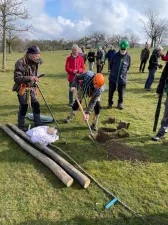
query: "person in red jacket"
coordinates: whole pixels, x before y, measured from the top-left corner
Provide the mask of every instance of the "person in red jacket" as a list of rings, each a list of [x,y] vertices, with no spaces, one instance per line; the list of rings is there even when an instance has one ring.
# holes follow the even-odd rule
[[[85,66],[83,57],[80,56],[78,52],[78,45],[74,44],[72,47],[72,52],[70,56],[68,57],[67,58],[66,62],[65,69],[68,74],[69,88],[69,105],[72,106],[73,104],[73,92],[70,91],[70,89],[72,85],[72,83],[76,74],[80,74],[84,72],[85,70]]]

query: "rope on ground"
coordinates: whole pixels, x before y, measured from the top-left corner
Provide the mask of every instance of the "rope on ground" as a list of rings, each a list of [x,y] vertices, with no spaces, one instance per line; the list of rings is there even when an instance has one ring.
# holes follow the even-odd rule
[[[106,193],[110,196],[114,198],[117,198],[118,200],[119,203],[125,208],[130,211],[135,215],[142,219],[146,224],[151,225],[143,216],[136,212],[124,203],[118,199],[114,194],[109,191],[104,187],[97,181],[88,173],[70,156],[66,153],[60,148],[55,145],[51,144],[48,145],[51,146],[57,149],[62,153],[68,157],[73,163],[81,169],[81,171],[85,173],[90,179],[96,183],[98,187],[99,187]]]

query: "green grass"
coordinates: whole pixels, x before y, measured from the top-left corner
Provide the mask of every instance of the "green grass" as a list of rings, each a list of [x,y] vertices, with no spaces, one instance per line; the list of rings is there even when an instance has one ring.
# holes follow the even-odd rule
[[[71,156],[88,172],[110,191],[116,195],[122,201],[134,210],[144,215],[152,225],[159,224],[168,224],[168,186],[167,182],[168,178],[168,152],[167,148],[168,142],[168,138],[161,142],[155,143],[151,141],[154,116],[157,101],[156,88],[160,75],[160,70],[156,74],[156,78],[150,93],[144,91],[144,84],[147,77],[147,65],[145,74],[138,74],[140,49],[130,49],[129,51],[132,58],[132,65],[129,72],[127,88],[124,101],[125,110],[121,111],[114,109],[107,109],[108,89],[108,82],[107,63],[103,71],[106,79],[107,88],[105,92],[102,96],[102,104],[103,108],[101,113],[99,127],[104,126],[104,122],[110,116],[114,116],[119,120],[130,122],[131,125],[129,129],[130,137],[125,139],[120,139],[121,143],[134,147],[146,157],[145,162],[136,161],[136,162],[116,160],[107,161],[107,151],[103,145],[98,143],[94,143],[85,137],[90,133],[82,120],[82,117],[79,111],[73,122],[69,124],[64,124],[63,121],[69,113],[70,109],[68,105],[68,87],[67,76],[64,70],[66,57],[68,56],[69,51],[46,52],[41,55],[44,61],[40,69],[40,73],[47,73],[46,77],[41,78],[40,86],[51,109],[60,126],[63,135],[67,138],[68,144],[64,145],[59,141],[55,144],[60,147]],[[5,225],[11,224],[22,225],[116,225],[145,225],[144,221],[136,217],[126,210],[118,203],[113,206],[109,209],[105,211],[105,206],[111,199],[92,182],[88,189],[83,189],[76,181],[70,188],[66,188],[49,169],[36,160],[30,155],[26,153],[3,132],[0,130],[0,216],[0,224]],[[7,60],[8,72],[0,72],[0,124],[12,123],[16,125],[17,119],[18,103],[16,93],[11,91],[13,84],[13,72],[14,64],[23,54],[16,54],[7,55]],[[41,97],[40,96],[41,109],[41,113],[45,115],[49,115],[48,111]],[[115,95],[115,106],[117,103],[117,92]],[[161,117],[163,113],[163,108],[162,106]],[[30,122],[26,120],[27,126]]]

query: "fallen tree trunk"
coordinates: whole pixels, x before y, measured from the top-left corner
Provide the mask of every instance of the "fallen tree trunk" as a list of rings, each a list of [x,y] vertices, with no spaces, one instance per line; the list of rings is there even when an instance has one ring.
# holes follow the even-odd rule
[[[21,130],[15,125],[9,124],[11,128],[28,141],[40,149],[47,154],[52,157],[52,159],[62,167],[68,173],[75,179],[85,188],[87,188],[88,187],[90,183],[90,179],[83,174],[68,162],[63,158],[55,152],[49,148],[43,145],[36,143],[32,142],[30,138]]]
[[[73,178],[68,175],[63,169],[52,160],[50,158],[43,154],[39,152],[34,148],[30,146],[23,140],[7,127],[4,125],[0,125],[1,129],[11,137],[20,147],[29,153],[37,159],[44,164],[53,171],[53,172],[67,187],[71,186],[73,182]]]

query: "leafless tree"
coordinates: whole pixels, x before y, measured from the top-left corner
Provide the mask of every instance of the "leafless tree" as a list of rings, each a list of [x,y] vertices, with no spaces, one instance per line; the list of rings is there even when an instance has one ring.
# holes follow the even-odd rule
[[[137,35],[132,32],[131,32],[127,35],[127,39],[129,42],[130,48],[135,48],[138,43],[140,39],[138,35]]]
[[[6,35],[7,31],[11,30],[16,31],[25,31],[30,29],[30,26],[25,26],[21,24],[18,23],[18,19],[26,20],[29,18],[29,14],[27,10],[27,9],[24,8],[24,0],[0,0],[0,26],[2,30],[2,48],[3,52],[2,63],[2,69],[5,69],[6,67]]]
[[[94,48],[96,48],[99,43],[104,42],[105,38],[105,35],[104,34],[97,31],[98,32],[94,32],[90,37],[90,42],[94,44]]]
[[[161,44],[167,37],[168,29],[168,20],[165,18],[160,19],[157,14],[153,11],[149,10],[146,14],[147,18],[147,22],[141,19],[140,20],[143,25],[143,29],[145,33],[151,40],[151,47],[156,47],[157,44]]]
[[[108,34],[103,35],[105,36],[104,42],[104,46],[107,48],[109,45],[113,45],[114,44],[114,40],[112,35]]]

